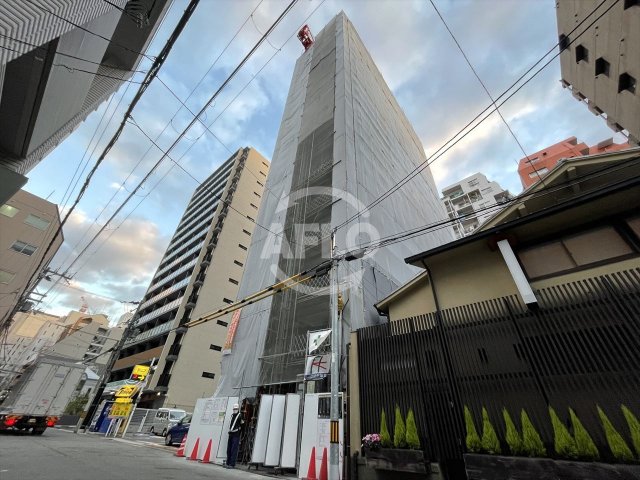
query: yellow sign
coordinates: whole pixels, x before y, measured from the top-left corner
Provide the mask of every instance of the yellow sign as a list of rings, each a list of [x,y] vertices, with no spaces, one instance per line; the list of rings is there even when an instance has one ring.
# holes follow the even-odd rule
[[[131,377],[131,379],[139,381],[143,381],[146,377],[148,374],[150,370],[150,366],[144,365],[135,365],[132,372]]]
[[[109,417],[127,417],[131,411],[133,405],[129,403],[128,404],[114,403],[111,408],[109,415]]]
[[[128,404],[132,403],[132,399],[130,398],[124,398],[120,397],[115,399],[115,403],[124,404]]]
[[[115,396],[116,398],[121,397],[128,398],[132,397],[136,393],[138,389],[138,385],[123,385],[115,392]]]

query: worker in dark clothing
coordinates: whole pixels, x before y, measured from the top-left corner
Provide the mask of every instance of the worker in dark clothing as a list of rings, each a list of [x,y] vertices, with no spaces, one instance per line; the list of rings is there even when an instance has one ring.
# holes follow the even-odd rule
[[[238,404],[234,404],[231,419],[229,426],[227,452],[226,468],[235,468],[239,447],[241,431],[244,424],[244,421],[240,412],[239,414],[239,408]]]

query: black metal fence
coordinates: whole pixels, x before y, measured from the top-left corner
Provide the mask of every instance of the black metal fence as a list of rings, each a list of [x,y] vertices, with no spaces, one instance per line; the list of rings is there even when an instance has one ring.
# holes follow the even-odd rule
[[[520,430],[520,410],[526,411],[545,443],[550,456],[554,456],[553,433],[547,406],[552,406],[565,424],[569,425],[569,408],[573,409],[596,443],[602,457],[612,460],[597,408],[601,407],[623,438],[632,446],[629,429],[621,410],[623,404],[640,418],[640,269],[633,269],[537,290],[539,309],[528,309],[514,296],[494,299],[358,330],[358,346],[362,434],[379,431],[381,410],[386,411],[389,430],[393,436],[393,412],[397,403],[405,416],[409,408],[413,408],[423,447],[432,460],[446,463],[459,462],[465,449],[464,405],[470,408],[480,435],[482,424],[481,409],[486,408],[502,445],[502,450],[508,453],[502,411],[505,407]]]

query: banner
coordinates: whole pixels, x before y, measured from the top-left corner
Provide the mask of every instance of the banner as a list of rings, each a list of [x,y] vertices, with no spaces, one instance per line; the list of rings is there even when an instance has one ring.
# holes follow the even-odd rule
[[[240,318],[242,308],[241,308],[233,312],[232,319],[230,324],[228,328],[227,335],[222,351],[222,355],[229,355],[231,352],[235,335],[237,330]]]
[[[306,362],[305,374],[304,375],[305,380],[315,380],[322,379],[328,376],[330,369],[330,354],[326,354],[324,355],[308,356]]]
[[[324,330],[309,332],[308,337],[308,354],[312,354],[319,349],[331,334],[331,329],[326,329],[328,330]]]

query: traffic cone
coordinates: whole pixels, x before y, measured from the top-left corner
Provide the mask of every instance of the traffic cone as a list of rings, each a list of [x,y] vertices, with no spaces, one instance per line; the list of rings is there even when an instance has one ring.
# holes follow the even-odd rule
[[[203,458],[199,461],[203,463],[210,463],[210,458],[212,446],[212,441],[213,440],[209,439]]]
[[[306,476],[304,480],[317,480],[316,473],[315,447],[313,447],[311,453],[310,459],[307,476]]]
[[[179,457],[185,457],[185,450],[187,438],[187,435],[185,434],[179,447],[175,455]]]
[[[323,451],[322,459],[321,464],[318,480],[328,480],[328,472],[327,455],[327,451],[326,446]]]
[[[197,460],[198,453],[199,449],[199,438],[197,438],[196,442],[190,456],[186,458],[189,460]]]

